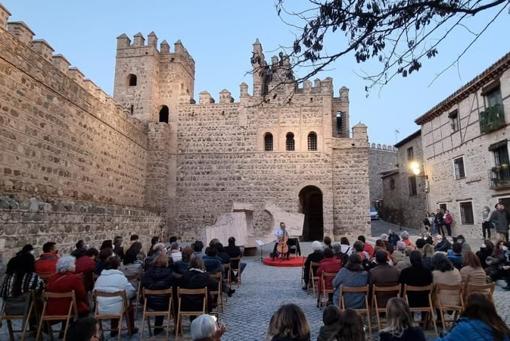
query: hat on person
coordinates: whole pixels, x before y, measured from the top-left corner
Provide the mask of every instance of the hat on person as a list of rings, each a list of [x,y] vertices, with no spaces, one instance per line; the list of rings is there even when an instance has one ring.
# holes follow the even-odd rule
[[[313,241],[315,242],[312,242],[312,249],[313,251],[317,251],[322,250],[323,247],[321,242],[317,241]]]

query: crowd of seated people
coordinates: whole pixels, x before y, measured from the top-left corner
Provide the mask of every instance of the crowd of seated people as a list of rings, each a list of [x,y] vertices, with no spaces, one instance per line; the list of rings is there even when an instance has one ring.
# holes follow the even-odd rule
[[[44,244],[40,256],[35,258],[33,245],[26,245],[8,262],[6,272],[0,290],[0,296],[7,305],[10,313],[26,314],[27,295],[35,300],[34,308],[38,314],[31,314],[29,328],[32,333],[36,333],[38,326],[36,317],[43,313],[43,292],[64,294],[73,291],[77,309],[77,317],[82,321],[82,328],[89,328],[91,333],[97,336],[96,330],[92,331],[90,316],[96,314],[116,314],[123,311],[126,315],[128,334],[133,335],[139,331],[135,326],[135,304],[140,298],[141,289],[159,290],[172,288],[176,293],[176,288],[195,289],[208,288],[207,309],[208,314],[214,310],[219,300],[209,292],[218,290],[219,284],[216,278],[221,278],[224,292],[230,296],[236,291],[230,287],[230,257],[241,257],[241,252],[233,237],[229,239],[229,244],[226,248],[217,240],[212,240],[204,255],[202,242],[198,240],[188,246],[180,246],[176,237],[170,238],[169,243],[162,243],[158,237],[152,238],[150,250],[146,254],[137,235],[132,235],[128,245],[124,245],[121,236],[103,242],[98,250],[85,244],[83,240],[78,241],[69,255],[60,255],[56,243],[51,241]],[[69,297],[48,297],[44,315],[67,315],[70,301]],[[189,295],[182,297],[181,310],[201,309],[202,297]],[[147,302],[149,309],[162,310],[168,309],[168,300],[163,297],[150,297]],[[163,319],[159,316],[155,321],[154,334],[160,334],[164,329],[162,325]],[[111,320],[110,336],[118,335],[118,320]],[[67,339],[73,340],[72,335],[77,327],[69,327]],[[244,269],[246,264],[238,261],[234,268]],[[121,296],[112,296],[119,292],[124,292],[125,299]],[[67,324],[62,323],[61,338]],[[174,316],[178,305],[173,304]],[[100,293],[111,293],[108,297]],[[44,326],[43,332],[49,332]]]

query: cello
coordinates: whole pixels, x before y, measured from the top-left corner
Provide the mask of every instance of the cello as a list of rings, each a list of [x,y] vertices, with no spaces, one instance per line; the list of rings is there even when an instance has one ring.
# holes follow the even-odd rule
[[[287,243],[289,238],[288,235],[289,234],[285,231],[282,237],[280,238],[279,239],[276,250],[277,250],[279,256],[282,256],[287,255],[287,259],[289,256],[289,248]]]

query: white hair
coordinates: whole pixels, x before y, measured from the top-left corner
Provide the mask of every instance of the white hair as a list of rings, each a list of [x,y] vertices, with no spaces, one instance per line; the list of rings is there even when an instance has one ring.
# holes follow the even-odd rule
[[[216,317],[207,314],[203,314],[192,321],[191,326],[191,334],[192,340],[197,340],[202,339],[209,338],[213,337],[216,330]]]
[[[318,251],[323,249],[323,246],[321,242],[319,241],[313,241],[311,247],[312,245],[312,250],[314,251]]]
[[[74,271],[75,269],[75,257],[71,256],[64,256],[60,258],[59,258],[56,265],[56,271],[59,273],[70,271]]]
[[[409,239],[409,233],[407,231],[403,231],[400,236],[403,240],[405,240]]]

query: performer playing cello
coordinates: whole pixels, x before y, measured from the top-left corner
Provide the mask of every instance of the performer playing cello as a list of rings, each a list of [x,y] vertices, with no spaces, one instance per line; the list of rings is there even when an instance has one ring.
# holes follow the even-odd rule
[[[284,222],[280,222],[280,226],[279,228],[275,230],[274,234],[276,238],[276,240],[273,251],[272,256],[273,260],[277,257],[284,257],[289,258],[289,249],[287,243],[289,236]]]

